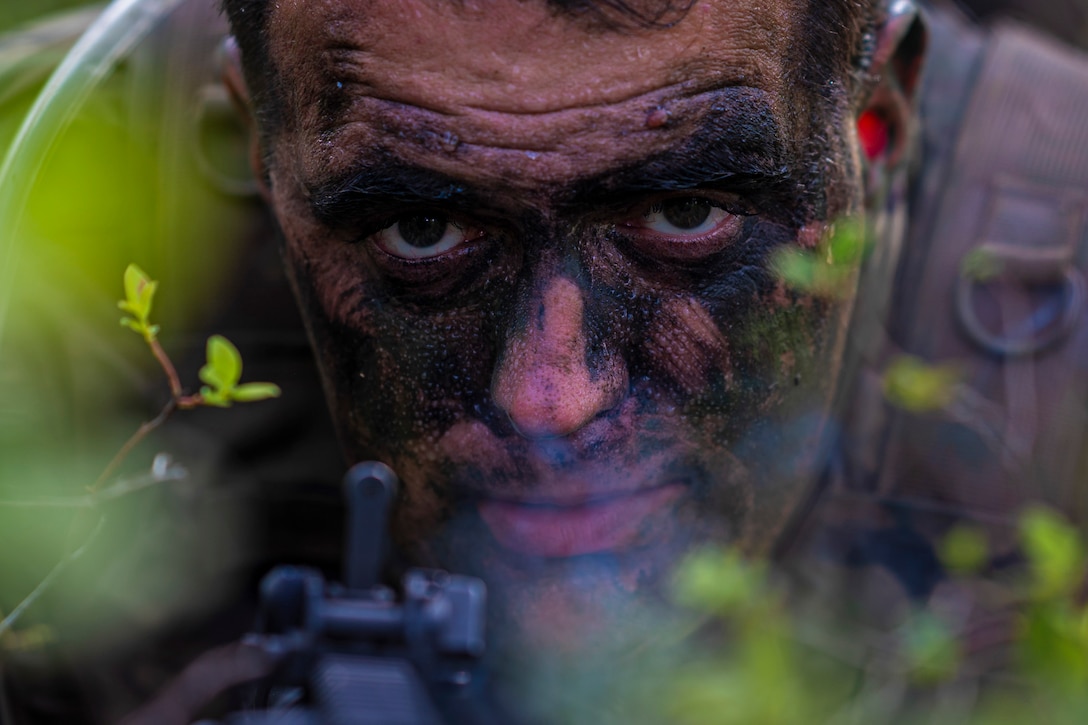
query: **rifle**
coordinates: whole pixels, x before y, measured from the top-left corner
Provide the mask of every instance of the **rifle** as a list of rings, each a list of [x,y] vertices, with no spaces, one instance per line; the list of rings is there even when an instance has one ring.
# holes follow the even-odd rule
[[[343,478],[348,517],[344,582],[330,583],[315,569],[290,566],[275,567],[261,582],[259,629],[245,640],[280,658],[276,673],[260,686],[258,709],[230,715],[226,725],[326,725],[369,725],[373,724],[434,725],[441,723],[509,723],[512,719],[498,709],[483,690],[479,664],[485,649],[486,588],[482,580],[436,570],[412,569],[403,576],[401,600],[392,589],[379,583],[385,561],[389,513],[399,482],[392,469],[378,462],[365,462],[352,467]]]

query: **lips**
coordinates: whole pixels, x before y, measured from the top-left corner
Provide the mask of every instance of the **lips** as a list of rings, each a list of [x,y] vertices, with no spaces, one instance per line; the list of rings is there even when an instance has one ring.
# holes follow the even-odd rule
[[[486,500],[478,504],[479,515],[494,537],[503,547],[520,554],[541,557],[566,557],[610,551],[617,552],[637,546],[658,518],[667,515],[670,505],[681,496],[686,486],[680,483],[673,483],[649,489],[575,504],[544,504],[515,501]]]

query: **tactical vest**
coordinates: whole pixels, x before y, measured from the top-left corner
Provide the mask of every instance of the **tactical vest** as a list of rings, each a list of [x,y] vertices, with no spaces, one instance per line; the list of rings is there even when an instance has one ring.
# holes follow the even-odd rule
[[[987,532],[995,559],[1013,552],[1017,516],[1031,503],[1056,508],[1083,526],[1088,514],[1088,336],[1084,272],[1088,265],[1088,56],[1021,25],[1003,22],[985,31],[948,12],[928,14],[929,50],[919,98],[920,127],[906,204],[907,225],[894,269],[869,270],[876,281],[858,301],[853,344],[860,358],[847,399],[840,457],[830,471],[802,528],[839,556],[863,560],[873,555],[860,552],[875,531],[918,537],[916,552],[935,543],[956,523],[971,522]],[[911,413],[888,402],[886,370],[905,354],[955,371],[960,381],[941,410]],[[910,586],[923,597],[939,575],[936,571]],[[860,526],[870,530],[865,536],[833,534]]]

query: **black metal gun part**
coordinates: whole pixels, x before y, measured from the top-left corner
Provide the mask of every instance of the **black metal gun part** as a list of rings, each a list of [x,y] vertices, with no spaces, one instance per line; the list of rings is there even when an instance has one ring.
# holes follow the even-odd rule
[[[368,462],[353,466],[343,479],[347,506],[347,539],[343,583],[328,583],[318,570],[284,565],[271,571],[260,584],[260,630],[246,639],[281,658],[277,674],[263,686],[259,709],[231,715],[227,725],[436,725],[440,723],[488,723],[509,722],[485,696],[478,680],[479,661],[485,650],[486,587],[480,579],[421,569],[409,570],[402,579],[402,597],[379,582],[386,558],[389,514],[399,485],[395,473],[382,463]]]

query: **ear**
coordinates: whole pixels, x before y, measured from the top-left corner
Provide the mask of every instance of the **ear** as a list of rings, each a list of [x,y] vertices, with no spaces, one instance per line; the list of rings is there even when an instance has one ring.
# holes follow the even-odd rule
[[[927,39],[926,29],[913,0],[889,0],[884,20],[878,28],[871,72],[878,79],[857,119],[859,136],[864,154],[868,163],[867,188],[874,191],[894,168],[904,161],[911,137],[914,105]]]
[[[240,50],[233,36],[228,36],[224,42],[222,52],[222,81],[228,92],[232,102],[243,121],[249,135],[249,155],[250,163],[259,192],[266,203],[270,202],[271,193],[268,184],[267,168],[261,145],[254,107],[251,95],[247,85],[242,67]]]

